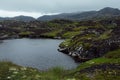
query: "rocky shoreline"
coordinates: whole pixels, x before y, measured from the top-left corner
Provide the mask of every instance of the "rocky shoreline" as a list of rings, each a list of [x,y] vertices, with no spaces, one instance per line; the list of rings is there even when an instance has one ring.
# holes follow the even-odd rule
[[[89,42],[91,44],[88,44],[88,46],[91,45],[93,46],[91,46],[86,49],[86,47],[82,44],[74,49],[73,49],[74,45],[76,45],[78,44],[74,44],[73,46],[68,47],[64,47],[58,46],[61,47],[57,50],[59,51],[66,54],[70,56],[77,62],[84,62],[94,58],[102,57],[104,54],[110,51],[112,51],[120,48],[120,34],[119,36],[120,32],[120,28],[119,27],[114,29],[111,31],[111,37],[110,37],[106,39],[101,40],[97,40],[95,41],[91,39],[92,40],[87,40],[87,42],[85,42],[86,38],[83,42],[84,42],[84,44]],[[71,44],[72,40],[76,41],[74,40],[76,39],[71,39],[71,42],[68,44]],[[76,37],[78,36],[76,36],[73,38],[77,37],[79,40],[80,36]],[[86,33],[85,31],[84,33]],[[79,44],[79,41],[78,42]]]
[[[60,37],[52,37],[40,35],[39,36],[37,35],[33,35],[25,36],[13,35],[11,36],[5,35],[1,36],[0,35],[0,40],[13,39],[19,39],[24,38],[37,39],[42,39],[40,38],[45,39],[63,39]]]

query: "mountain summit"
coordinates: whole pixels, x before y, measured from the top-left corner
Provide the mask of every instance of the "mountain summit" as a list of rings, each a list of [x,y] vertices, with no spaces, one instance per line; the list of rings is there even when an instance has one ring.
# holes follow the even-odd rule
[[[120,10],[116,8],[107,7],[105,8],[104,8],[99,11],[98,12],[98,13],[105,14],[109,14],[116,15],[120,15]]]
[[[76,13],[69,13],[54,15],[49,15],[51,16],[47,15],[49,16],[43,16],[38,18],[38,20],[44,21],[48,20],[59,19],[65,19],[78,20],[90,19],[95,18],[101,18],[105,17],[108,18],[106,17],[110,18],[108,17],[120,16],[120,10],[116,8],[106,7],[98,11],[91,11]]]

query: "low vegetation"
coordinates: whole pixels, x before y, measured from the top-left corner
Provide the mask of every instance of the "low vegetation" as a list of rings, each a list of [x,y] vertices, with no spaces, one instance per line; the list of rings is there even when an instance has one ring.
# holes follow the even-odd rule
[[[83,61],[82,61],[79,66],[75,69],[69,70],[65,70],[61,68],[56,68],[50,69],[46,71],[41,71],[32,68],[19,66],[14,64],[10,62],[0,62],[0,73],[0,80],[120,80],[120,34],[120,27],[119,21],[120,23],[120,18],[116,18],[114,19],[102,20],[104,19],[97,20],[79,21],[59,20],[55,20],[44,22],[36,21],[28,22],[6,21],[0,22],[0,24],[5,24],[0,26],[0,39],[4,39],[9,38],[16,36],[19,38],[20,36],[24,37],[33,38],[57,38],[62,39],[60,38],[67,39],[59,45],[62,51],[63,50],[67,50],[68,54],[71,53],[77,54],[74,58],[71,54],[74,60],[77,56],[77,60],[79,60],[80,61],[85,59],[84,63]]]
[[[100,58],[97,58],[80,64],[76,69],[70,70],[65,70],[61,68],[58,67],[50,69],[46,71],[39,71],[39,70],[27,67],[24,67],[16,65],[10,62],[0,62],[0,65],[3,65],[1,66],[0,67],[0,80],[119,80],[120,78],[119,74],[120,72],[119,67],[120,67],[119,63],[120,65],[120,58],[119,54],[120,50],[116,50],[114,51],[108,52],[106,55]],[[107,66],[107,70],[106,67],[100,67],[100,65],[105,65]],[[114,54],[115,55],[117,54],[118,57],[114,56],[110,56]],[[112,66],[113,68],[114,66],[114,69],[111,69]],[[119,68],[115,68],[117,66]],[[113,63],[115,66],[112,65]],[[111,67],[110,66],[108,65],[111,65]]]

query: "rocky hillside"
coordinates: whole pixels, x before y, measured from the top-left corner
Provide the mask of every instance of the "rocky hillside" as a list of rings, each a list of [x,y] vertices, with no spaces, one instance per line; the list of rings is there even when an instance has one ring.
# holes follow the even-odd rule
[[[76,29],[79,29],[79,34],[78,34],[74,36],[70,38],[72,39],[68,39],[64,41],[64,42],[60,44],[60,48],[59,51],[60,51],[71,56],[76,60],[74,61],[81,62],[87,61],[91,59],[100,57],[105,55],[107,52],[115,50],[120,48],[120,28],[119,24],[120,20],[118,19],[113,19],[111,20],[107,20],[93,21],[95,20],[91,21],[79,22],[79,27]]]
[[[22,22],[24,21],[9,20],[1,21],[0,24],[0,39],[17,38],[27,37],[28,38],[49,38],[66,39],[65,41],[61,43],[59,47],[61,48],[58,50],[70,56],[77,62],[81,62],[79,66],[75,69],[69,70],[65,70],[61,68],[56,68],[50,69],[46,71],[40,71],[36,69],[25,67],[19,66],[14,64],[10,62],[0,62],[0,80],[119,80],[120,78],[120,27],[120,17],[113,17],[115,18],[104,19],[79,21],[63,20],[64,19],[48,21],[44,22],[38,21]]]
[[[33,21],[27,22],[12,20],[4,20],[6,21],[1,21],[0,24],[0,39],[9,38],[9,37],[12,38],[12,37],[15,38],[13,37],[17,38],[15,37],[22,38],[20,37],[35,38],[65,38],[70,37],[72,36],[68,33],[70,32],[75,34],[79,33],[77,32],[73,32],[73,31],[71,32],[70,27],[71,25],[71,28],[73,24],[73,27],[75,23],[77,23],[69,20],[54,20],[45,22],[37,21]]]

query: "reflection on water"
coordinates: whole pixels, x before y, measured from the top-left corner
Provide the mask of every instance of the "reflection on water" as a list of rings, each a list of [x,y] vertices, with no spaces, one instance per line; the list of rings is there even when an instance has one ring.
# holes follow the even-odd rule
[[[4,43],[0,44],[0,60],[4,60],[11,61],[14,63],[18,64],[19,65],[32,67],[37,68],[41,70],[46,70],[46,69],[59,66],[64,68],[67,69],[75,68],[78,64],[74,62],[74,60],[70,57],[57,51],[58,45],[64,40],[60,40],[44,39],[15,39],[11,40],[4,40]]]
[[[3,40],[0,40],[0,43],[3,43]]]

